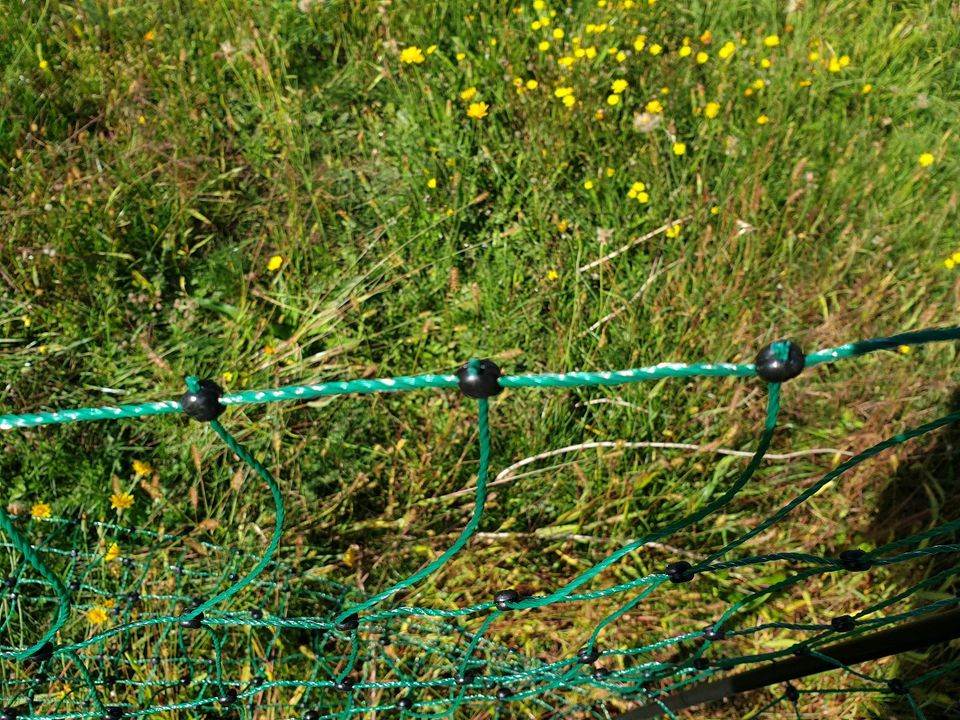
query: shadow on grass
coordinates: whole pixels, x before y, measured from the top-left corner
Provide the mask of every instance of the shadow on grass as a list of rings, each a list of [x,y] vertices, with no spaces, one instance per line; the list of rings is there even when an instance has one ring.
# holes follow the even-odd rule
[[[875,520],[868,532],[869,541],[878,546],[946,523],[960,516],[960,422],[944,427],[932,434],[926,442],[913,446],[881,492],[875,511]],[[928,718],[960,718],[960,673],[952,673],[913,689],[912,695]],[[945,644],[899,656],[891,671],[906,681],[960,659],[960,651],[955,640],[953,648]],[[889,609],[889,613],[905,612],[960,593],[960,573],[929,587],[925,597],[917,595]],[[956,552],[932,556],[904,570],[904,586],[958,566]],[[881,718],[915,718],[916,714],[902,697],[892,695],[885,697]],[[957,531],[932,538],[928,544],[948,544],[960,541]],[[960,411],[960,388],[955,388],[949,399],[947,412]]]

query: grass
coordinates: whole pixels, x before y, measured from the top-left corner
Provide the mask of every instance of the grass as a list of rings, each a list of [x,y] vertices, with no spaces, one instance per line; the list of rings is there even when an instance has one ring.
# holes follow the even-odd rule
[[[5,2],[0,18],[1,403],[5,412],[178,397],[187,373],[217,378],[227,389],[452,370],[472,356],[493,357],[508,373],[623,368],[666,361],[747,360],[775,337],[793,337],[807,350],[870,336],[957,322],[957,221],[960,18],[951,2],[770,2],[553,4],[309,2]],[[224,422],[274,469],[290,502],[293,536],[322,549],[333,577],[375,591],[439,554],[466,522],[476,458],[475,406],[453,393],[423,393],[232,410]],[[563,456],[496,490],[478,540],[406,601],[430,605],[479,603],[504,586],[532,593],[556,587],[632,537],[692,510],[727,486],[745,461],[689,452],[610,449]],[[213,542],[256,549],[273,516],[253,477],[240,476],[211,433],[178,417],[8,433],[0,460],[5,504],[23,510],[43,499],[59,514],[112,515],[108,496],[121,488],[136,495],[122,521],[140,527],[198,527]],[[594,440],[665,440],[752,450],[763,422],[762,390],[753,381],[699,380],[580,392],[507,392],[492,405],[494,471],[541,451]],[[945,410],[957,378],[955,347],[936,346],[813,370],[784,388],[784,426],[773,441],[776,452],[825,447],[856,451]],[[958,486],[948,444],[935,439],[880,456],[744,549],[832,553],[857,544],[875,545],[953,518]],[[696,556],[764,516],[830,468],[830,454],[765,464],[757,479],[721,516],[613,568],[604,581],[630,579],[688,552]],[[769,618],[811,622],[897,592],[902,576],[821,581],[762,609]],[[607,608],[600,604],[523,617],[493,633],[532,654],[547,656],[577,648]],[[646,635],[702,626],[739,591],[734,578],[657,600],[634,617]],[[818,696],[806,710],[824,717],[893,716],[903,708],[874,698]],[[934,687],[918,695],[931,717],[946,716],[950,690]],[[606,642],[636,643],[631,625],[619,624]],[[607,101],[617,78],[629,83],[615,106]],[[423,63],[402,63],[403,49],[420,47]],[[763,706],[766,696],[749,699],[729,717]],[[646,204],[627,195],[635,182],[645,183]],[[132,461],[148,462],[156,472],[137,477]],[[485,118],[467,117],[476,102],[488,104]],[[555,94],[571,87],[572,108]],[[956,593],[949,581],[931,592]]]

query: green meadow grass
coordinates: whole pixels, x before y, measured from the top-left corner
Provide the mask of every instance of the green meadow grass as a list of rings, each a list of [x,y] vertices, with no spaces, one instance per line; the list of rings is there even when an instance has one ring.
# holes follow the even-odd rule
[[[229,389],[452,370],[472,356],[493,358],[509,373],[616,369],[667,361],[749,361],[770,340],[790,336],[806,349],[957,321],[960,88],[960,10],[950,2],[613,2],[558,4],[190,0],[0,2],[0,407],[6,412],[179,397],[187,374],[212,377]],[[291,536],[316,545],[333,577],[375,591],[441,553],[469,517],[477,441],[473,405],[454,393],[425,393],[230,410],[223,422],[276,472],[291,504]],[[505,586],[535,593],[557,587],[625,541],[691,511],[725,488],[746,461],[687,451],[612,448],[568,454],[532,465],[539,472],[498,486],[477,542],[404,601],[447,606],[483,601]],[[6,433],[0,460],[4,504],[23,512],[43,500],[58,514],[111,515],[109,494],[130,490],[136,502],[120,519],[136,526],[203,527],[213,542],[260,545],[254,529],[273,524],[267,492],[235,468],[207,429],[170,417]],[[675,380],[624,388],[561,392],[506,392],[492,404],[493,472],[543,451],[596,440],[667,441],[751,450],[763,424],[763,389],[755,380]],[[818,368],[785,386],[783,422],[773,452],[831,448],[852,452],[945,411],[959,376],[955,346],[939,345]],[[819,495],[745,550],[832,553],[855,545],[873,546],[955,517],[957,478],[948,434],[883,455]],[[602,581],[631,579],[689,552],[694,556],[757,522],[832,467],[832,453],[771,462],[723,514],[613,568]],[[659,599],[605,633],[611,645],[704,625],[738,593],[735,577]],[[761,608],[759,617],[815,623],[903,589],[904,576],[834,576]],[[519,618],[500,635],[522,650],[549,657],[576,649],[610,605]],[[818,717],[901,716],[896,702],[838,695],[814,698],[805,710]],[[945,717],[952,689],[942,684],[916,695],[931,717]],[[941,657],[916,654],[879,665],[890,677]],[[762,693],[714,717],[740,717],[773,697]],[[843,687],[848,678],[826,676],[804,687]],[[775,582],[782,569],[766,569],[748,582]],[[934,565],[916,564],[910,579],[925,577]],[[629,195],[642,182],[647,203]],[[153,468],[138,476],[134,459]]]

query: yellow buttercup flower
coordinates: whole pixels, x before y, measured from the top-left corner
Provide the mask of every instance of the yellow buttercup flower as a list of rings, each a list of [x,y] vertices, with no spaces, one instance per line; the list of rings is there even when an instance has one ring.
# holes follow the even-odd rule
[[[559,274],[556,270],[552,269],[547,272],[546,277],[546,281],[553,282],[559,279]]]
[[[721,59],[726,59],[733,55],[736,49],[735,43],[729,41],[723,45],[719,51],[718,54]]]
[[[678,51],[678,55],[683,58],[692,55],[692,48],[688,46],[684,45]]]
[[[101,607],[93,607],[86,614],[88,621],[96,625],[103,625],[109,618],[107,611]]]
[[[460,98],[465,101],[471,101],[477,93],[477,89],[474,85],[464,90],[460,93]]]
[[[765,37],[763,42],[765,46],[770,48],[778,46],[780,43],[780,39],[778,35],[773,34]]]
[[[422,50],[416,46],[410,46],[401,51],[400,58],[401,62],[408,64],[419,64],[424,62],[426,58]]]
[[[562,99],[563,104],[568,108],[572,108],[576,103],[576,97],[573,95],[565,95]]]
[[[538,80],[532,79],[527,81],[526,81],[525,85],[526,89],[531,91],[536,90],[539,86]]]
[[[136,476],[139,477],[149,475],[153,472],[153,468],[147,463],[141,460],[135,459],[132,464],[133,470]]]
[[[567,96],[572,95],[573,91],[573,87],[559,87],[554,90],[555,97],[559,98],[563,98]]]
[[[481,119],[487,116],[489,107],[486,102],[478,102],[470,104],[467,110],[467,116],[474,119]]]
[[[33,505],[31,509],[31,516],[36,519],[47,519],[52,517],[52,511],[50,505],[42,501]]]
[[[607,104],[611,106],[615,106],[619,104],[622,96],[616,94],[612,94],[607,97]]]
[[[704,114],[707,118],[711,119],[716,118],[719,113],[720,109],[719,103],[711,101],[707,103],[704,109]]]
[[[685,154],[687,149],[686,144],[682,142],[675,142],[672,147],[673,154],[677,156],[681,156]]]
[[[272,272],[279,270],[283,263],[283,257],[280,255],[274,255],[269,258],[267,265],[268,270]]]
[[[131,508],[134,502],[133,496],[130,493],[124,492],[122,493],[116,493],[112,494],[110,500],[111,504],[111,508],[120,511]]]
[[[550,49],[550,43],[546,40],[542,41],[538,44],[538,48],[541,52],[545,52]]]
[[[588,190],[593,189],[594,185],[593,181],[589,180],[587,180],[583,183],[583,187]]]
[[[613,93],[617,94],[621,94],[627,89],[629,85],[627,81],[623,79],[616,79],[612,84],[611,89]]]
[[[699,64],[704,64],[709,60],[709,55],[705,52],[702,51],[697,53],[696,58],[696,62]]]
[[[918,163],[923,167],[927,167],[931,165],[935,162],[935,158],[932,154],[928,152],[923,152],[918,158]]]
[[[653,114],[663,113],[663,106],[660,101],[655,99],[650,101],[646,103],[645,108],[646,112]]]
[[[867,83],[863,85],[861,90],[862,94],[869,94],[873,89],[873,88],[872,84],[868,83]]]
[[[681,228],[680,224],[676,223],[667,229],[665,234],[669,238],[675,238],[679,236]]]
[[[658,44],[652,44],[649,49],[649,53],[654,56],[661,54],[662,50],[662,46]]]
[[[437,186],[437,180],[434,176],[427,181],[427,187],[431,189],[435,189]]]
[[[831,58],[828,64],[828,70],[833,73],[836,73],[840,71],[842,67],[838,59],[836,58]]]

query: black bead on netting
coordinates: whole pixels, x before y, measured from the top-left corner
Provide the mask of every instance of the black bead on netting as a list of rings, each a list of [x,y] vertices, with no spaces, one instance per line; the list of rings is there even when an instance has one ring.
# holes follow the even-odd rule
[[[319,720],[320,716],[319,712],[315,710],[309,710],[303,715],[303,720]]]
[[[383,635],[377,639],[379,644],[384,647],[389,646],[392,642],[392,638],[388,635]]]
[[[17,720],[22,713],[21,709],[17,708],[0,708],[0,720]]]
[[[691,564],[685,561],[678,561],[668,565],[665,569],[665,572],[672,583],[678,584],[691,581],[694,577]]]
[[[207,422],[214,420],[226,409],[219,401],[223,394],[222,390],[215,382],[208,380],[199,380],[198,391],[185,393],[180,400],[182,410],[190,417],[198,421]]]
[[[397,701],[397,707],[402,710],[410,710],[413,706],[413,700],[410,696],[406,696],[401,698]]]
[[[890,692],[900,695],[906,695],[909,691],[908,689],[902,680],[898,678],[894,678],[887,682],[887,686]]]
[[[346,677],[337,682],[336,687],[337,690],[346,692],[352,690],[356,684],[354,680],[348,677]]]
[[[596,646],[592,646],[581,648],[577,653],[577,659],[579,663],[586,665],[592,664],[598,660],[600,656],[600,654]]]
[[[502,611],[511,609],[509,605],[520,601],[521,597],[517,590],[509,589],[498,592],[495,596],[494,601],[497,608]]]
[[[184,674],[186,675],[181,676],[178,683],[181,687],[185,687],[191,684],[191,676]]]
[[[185,628],[192,629],[198,629],[201,627],[204,620],[204,614],[201,612],[191,619],[186,619],[180,620],[180,625]]]
[[[115,706],[110,707],[106,708],[105,720],[118,720],[124,716],[124,712],[123,708]]]
[[[250,613],[252,619],[256,620],[260,620],[263,616],[263,612],[258,609],[253,609]]]
[[[136,591],[130,593],[127,597],[128,602],[132,605],[137,605],[141,602],[142,598],[140,593]]]
[[[258,676],[258,677],[253,678],[252,683],[255,687],[259,687],[262,686],[265,681],[266,680],[262,677]]]
[[[52,642],[48,641],[28,657],[26,661],[30,663],[41,663],[47,661],[53,656],[54,646]]]
[[[69,583],[68,588],[73,592],[80,590],[82,584],[78,581],[74,580]]]
[[[872,561],[866,557],[866,552],[858,549],[853,549],[841,552],[838,559],[844,569],[851,571],[864,571],[870,569],[872,565]]]
[[[463,687],[469,686],[473,684],[476,678],[483,674],[479,668],[470,668],[461,675],[458,675],[455,679],[456,685]]]
[[[724,629],[716,628],[712,625],[706,627],[703,632],[703,636],[706,640],[715,641],[723,640],[726,636]]]
[[[801,349],[796,343],[786,340],[779,340],[763,348],[758,354],[755,360],[756,372],[762,379],[770,383],[782,383],[799,375],[805,367],[805,355]]]
[[[605,668],[600,667],[595,669],[592,673],[592,678],[596,681],[602,681],[606,679],[609,675],[610,671]]]
[[[498,701],[505,701],[513,697],[511,690],[505,687],[499,687],[496,692],[496,697]]]
[[[694,669],[702,671],[710,667],[710,661],[703,657],[699,657],[694,659],[692,664]]]
[[[462,366],[456,373],[459,389],[469,397],[479,399],[489,398],[502,392],[503,388],[498,381],[501,376],[500,368],[490,360],[481,360],[477,363],[476,372],[472,371],[469,365]]]
[[[237,701],[238,695],[236,689],[232,688],[227,688],[224,693],[219,699],[220,704],[226,706],[232,705]]]
[[[795,703],[799,700],[800,694],[799,690],[793,685],[787,682],[785,689],[785,695],[789,701]]]
[[[2,584],[4,588],[11,589],[16,586],[17,580],[13,576],[5,578]]]
[[[856,627],[856,622],[854,618],[848,615],[841,615],[831,619],[831,626],[835,631],[842,632],[847,632],[852,630]]]
[[[239,578],[239,575],[236,573],[231,573],[228,577],[228,581],[232,582],[236,582]]]
[[[353,613],[344,618],[335,625],[336,629],[342,631],[351,631],[357,629],[359,626],[359,617],[357,613]]]

